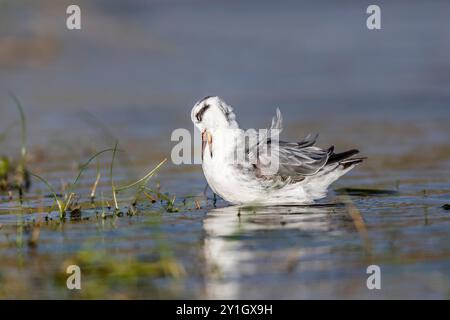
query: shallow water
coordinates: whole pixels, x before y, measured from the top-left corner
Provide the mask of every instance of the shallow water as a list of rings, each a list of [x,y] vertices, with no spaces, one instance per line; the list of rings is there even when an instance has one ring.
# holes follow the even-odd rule
[[[215,6],[195,1],[145,4],[138,1],[126,8],[118,1],[83,6],[86,18],[82,33],[70,33],[59,26],[64,8],[51,0],[42,5],[17,6],[7,1],[0,15],[0,42],[0,85],[18,94],[27,112],[29,139],[29,170],[45,177],[59,191],[77,176],[79,166],[96,151],[111,147],[118,138],[120,150],[113,175],[118,186],[133,181],[170,155],[172,129],[183,127],[193,131],[189,113],[193,103],[204,95],[217,93],[234,106],[243,127],[266,127],[277,105],[285,115],[284,140],[299,139],[310,132],[320,132],[319,146],[335,145],[337,150],[356,147],[369,159],[333,186],[323,205],[304,207],[237,208],[203,193],[206,183],[198,165],[176,166],[168,162],[149,184],[176,198],[174,206],[179,212],[167,212],[166,201],[152,203],[145,197],[138,201],[136,214],[126,215],[134,196],[130,193],[119,193],[119,205],[124,214],[119,217],[106,207],[112,203],[108,169],[111,154],[100,157],[102,177],[94,206],[88,197],[96,175],[95,161],[84,174],[76,189],[82,209],[81,217],[74,215],[60,221],[46,186],[34,180],[21,205],[15,192],[11,201],[7,193],[0,193],[0,298],[345,298],[450,298],[450,212],[441,207],[450,201],[450,80],[448,3],[440,0],[427,5],[416,2],[383,3],[383,31],[371,34],[364,28],[365,8],[353,0],[339,6],[333,2],[285,2],[282,6],[258,1],[258,5],[220,2]],[[18,117],[8,94],[1,94],[1,129],[14,127],[1,143],[0,154],[17,160],[20,146]],[[82,269],[82,291],[66,290],[66,266],[77,263]],[[366,289],[366,267],[373,264],[381,266],[382,290]],[[32,54],[16,54],[24,45]],[[26,12],[27,20],[17,19]]]

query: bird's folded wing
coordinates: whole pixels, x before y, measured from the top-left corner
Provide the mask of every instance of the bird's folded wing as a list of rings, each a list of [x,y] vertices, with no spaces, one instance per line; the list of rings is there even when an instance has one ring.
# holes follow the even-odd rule
[[[284,178],[313,175],[325,166],[330,156],[333,152],[333,148],[324,150],[314,146],[317,136],[308,135],[306,138],[299,142],[288,142],[280,141],[278,137],[282,129],[282,116],[280,111],[277,107],[276,114],[272,120],[270,128],[265,135],[260,135],[252,141],[257,141],[256,144],[249,146],[248,150],[249,159],[255,163],[255,168],[259,174],[279,176]]]
[[[297,143],[278,141],[272,141],[267,144],[267,149],[262,148],[258,154],[258,162],[257,166],[261,173],[273,171],[274,161],[276,162],[277,170],[274,175],[280,176],[285,178],[290,177],[307,176],[315,174],[327,164],[328,159],[333,152],[333,148],[326,150],[316,147],[314,145],[316,137],[307,136],[305,139]]]

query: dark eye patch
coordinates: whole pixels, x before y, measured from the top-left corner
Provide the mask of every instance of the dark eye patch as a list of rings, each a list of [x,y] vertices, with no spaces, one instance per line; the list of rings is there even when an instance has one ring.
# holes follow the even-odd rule
[[[210,105],[206,104],[199,110],[200,111],[196,114],[196,118],[199,122],[202,121],[203,114],[210,108]]]

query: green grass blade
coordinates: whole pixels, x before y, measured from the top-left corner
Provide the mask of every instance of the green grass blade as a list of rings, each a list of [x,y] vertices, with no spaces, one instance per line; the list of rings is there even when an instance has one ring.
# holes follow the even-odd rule
[[[165,159],[162,161],[154,168],[149,172],[142,178],[128,185],[123,186],[119,187],[116,187],[116,191],[122,191],[139,185],[140,187],[145,186],[148,182],[149,180],[154,174],[167,160],[168,159]]]
[[[109,149],[105,149],[100,151],[95,154],[90,158],[81,166],[78,174],[76,178],[72,184],[68,187],[68,193],[70,194],[73,189],[76,185],[81,177],[82,174],[86,169],[92,161],[102,154],[107,152],[110,151],[114,151],[114,149],[110,148]]]
[[[24,167],[26,158],[27,150],[27,126],[26,117],[22,106],[19,100],[15,94],[11,92],[10,91],[10,95],[14,101],[18,110],[20,114],[21,122],[21,129],[22,133],[21,140],[22,140],[21,151],[22,164]]]
[[[58,197],[54,189],[48,181],[42,177],[38,175],[31,172],[30,171],[30,175],[38,179],[45,184],[51,193],[55,200],[58,206],[61,218],[64,217],[64,213],[65,213],[62,205],[58,198]]]

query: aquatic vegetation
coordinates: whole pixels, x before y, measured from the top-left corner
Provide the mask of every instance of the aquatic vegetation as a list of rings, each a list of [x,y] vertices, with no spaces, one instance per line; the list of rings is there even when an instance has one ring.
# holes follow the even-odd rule
[[[126,214],[133,215],[137,213],[136,205],[139,199],[143,196],[153,204],[159,201],[165,212],[177,212],[180,210],[175,205],[176,196],[166,193],[162,193],[159,188],[151,188],[147,187],[149,181],[159,169],[168,159],[164,159],[141,178],[134,182],[123,186],[116,186],[114,178],[114,168],[117,152],[119,152],[117,138],[113,148],[104,149],[96,153],[80,166],[77,176],[72,183],[67,184],[62,193],[58,194],[55,187],[46,179],[42,176],[34,172],[30,172],[27,166],[27,155],[28,151],[27,134],[27,125],[26,116],[21,103],[15,94],[11,93],[10,94],[20,115],[21,133],[21,143],[20,160],[15,162],[4,156],[0,156],[0,191],[10,191],[12,189],[17,189],[19,193],[19,197],[22,202],[24,192],[29,189],[31,181],[30,177],[34,177],[43,183],[50,192],[59,213],[59,217],[63,220],[66,216],[66,212],[71,211],[71,216],[76,217],[81,214],[82,208],[76,204],[79,197],[75,189],[82,175],[94,159],[107,152],[112,152],[112,158],[109,167],[109,176],[112,194],[112,198],[115,214],[119,215],[123,214],[119,206],[118,193],[130,189],[136,189],[131,205]],[[89,196],[93,207],[95,207],[96,192],[101,180],[101,173],[98,161],[95,179]],[[102,197],[100,203],[102,210],[102,216],[106,217],[105,207],[110,207],[109,202]],[[114,137],[103,124],[99,126],[105,131],[108,138]],[[90,115],[87,120],[94,119],[97,126],[101,121]],[[1,133],[0,139],[4,139],[8,132]],[[198,200],[195,200],[195,206],[198,210],[200,207]],[[183,207],[187,206],[186,199],[183,199]]]
[[[75,198],[76,194],[73,190],[77,184],[81,177],[83,173],[87,168],[91,162],[99,156],[106,152],[113,150],[114,149],[107,149],[100,151],[95,154],[91,157],[81,166],[79,171],[73,183],[69,184],[64,195],[59,198],[54,188],[49,181],[39,175],[35,173],[30,172],[30,175],[38,179],[45,184],[53,196],[54,200],[58,207],[59,213],[61,219],[65,218],[66,212],[71,209],[73,202],[74,197]],[[80,208],[74,208],[74,209],[80,210]]]
[[[131,184],[116,188],[114,181],[113,171],[116,154],[119,150],[117,141],[113,148],[102,150],[96,153],[87,160],[80,168],[74,181],[66,187],[63,195],[59,195],[49,181],[40,175],[30,172],[26,166],[27,152],[27,126],[25,113],[19,100],[12,92],[11,95],[20,114],[21,126],[21,159],[16,163],[12,163],[7,156],[0,156],[0,190],[4,191],[12,189],[18,189],[20,199],[22,202],[24,190],[28,190],[30,186],[30,176],[35,178],[42,182],[50,192],[58,209],[60,219],[64,219],[67,211],[71,210],[71,217],[75,217],[81,215],[81,208],[74,205],[77,195],[74,190],[82,175],[94,159],[107,152],[112,152],[112,158],[109,169],[113,203],[116,214],[121,215],[118,202],[117,193],[126,189],[137,187],[136,198],[145,191],[147,199],[152,197],[145,188],[150,179],[166,160],[165,159],[142,178]],[[101,174],[98,162],[97,164],[97,171],[95,180],[92,187],[90,195],[91,203],[95,206],[95,196],[98,185],[100,182]],[[106,201],[102,199],[102,216],[106,216],[104,208]],[[168,210],[173,211],[173,201],[168,201]],[[16,177],[12,183],[11,176]],[[134,209],[131,209],[134,213]]]
[[[158,190],[154,190],[147,187],[149,181],[159,169],[168,159],[164,159],[155,167],[148,172],[145,176],[134,182],[127,185],[118,187],[114,187],[114,191],[117,192],[123,191],[129,189],[136,188],[136,191],[133,200],[131,204],[131,210],[135,210],[132,208],[136,207],[139,197],[144,193],[145,197],[151,201],[151,203],[155,203],[157,198],[161,198],[161,194]],[[169,201],[173,207],[173,201]],[[167,196],[165,196],[166,200],[167,202]],[[169,212],[173,212],[168,210],[167,210]]]
[[[100,276],[105,277],[111,276],[121,278],[132,278],[142,276],[158,276],[181,277],[184,273],[184,268],[172,259],[161,254],[159,258],[152,261],[141,261],[134,259],[126,259],[123,264],[117,264],[116,260],[112,259],[102,252],[96,252],[92,250],[83,250],[78,253],[74,259],[70,263],[79,265],[84,267],[83,269],[93,273],[97,272],[101,274]]]
[[[149,180],[168,159],[165,159],[152,169],[142,178],[130,184],[116,187],[113,172],[115,155],[119,150],[116,145],[112,148],[105,149],[96,153],[87,160],[80,168],[76,177],[72,183],[68,184],[63,194],[58,194],[56,190],[48,180],[37,174],[32,172],[28,173],[33,177],[41,181],[47,188],[50,192],[55,204],[56,204],[59,212],[59,218],[64,219],[68,210],[70,214],[71,219],[80,217],[82,212],[82,207],[77,205],[75,200],[78,196],[75,189],[83,173],[93,161],[106,152],[112,152],[113,156],[109,168],[112,197],[114,209],[114,214],[121,217],[123,213],[120,209],[117,194],[121,191],[133,188],[137,189],[131,206],[127,213],[135,214],[137,200],[141,194],[145,194],[146,198],[150,199],[152,203],[156,202],[155,198],[167,200],[166,212],[177,212],[174,206],[175,196],[171,199],[166,195],[147,187]],[[98,204],[95,201],[95,193],[101,177],[99,166],[97,163],[97,174],[90,194],[91,204],[95,210]],[[99,204],[102,210],[101,217],[105,219],[107,215],[105,208],[111,208],[110,204],[104,199],[103,192],[101,192],[101,200]],[[154,192],[155,195],[151,195],[150,192]]]
[[[10,169],[10,165],[9,160],[7,157],[2,156],[1,158],[0,156],[0,190],[6,190],[8,187],[8,173]]]
[[[164,159],[154,168],[143,177],[140,179],[130,184],[124,186],[118,187],[115,188],[117,192],[135,187],[137,186],[138,187],[138,191],[143,191],[148,183],[150,179],[156,172],[167,160],[168,159]]]
[[[76,186],[85,170],[86,170],[93,160],[98,158],[98,157],[104,153],[114,151],[115,149],[108,148],[100,151],[96,153],[87,160],[80,168],[78,174],[73,183],[69,185],[68,190],[69,195],[75,186]],[[99,176],[99,170],[97,166],[97,176]],[[92,190],[91,192],[91,198],[92,196]],[[94,188],[92,189],[95,191]],[[97,182],[97,177],[96,180]],[[95,192],[94,193],[95,196]]]
[[[174,195],[172,198],[167,194],[162,193],[158,190],[154,190],[149,188],[147,188],[148,191],[153,192],[157,195],[158,198],[164,206],[165,210],[168,212],[177,212],[180,210],[174,206],[176,198]]]
[[[10,161],[7,157],[3,156],[0,159],[0,191],[15,189],[19,190],[19,196],[21,200],[24,190],[29,190],[30,184],[30,176],[26,165],[27,157],[27,125],[25,113],[19,100],[11,91],[10,94],[20,115],[21,133],[21,143],[20,160],[16,162]],[[8,132],[8,130],[2,134],[2,139],[5,137]]]
[[[96,178],[94,183],[92,187],[92,189],[90,195],[91,202],[92,204],[95,200],[96,191],[101,177],[100,167],[98,162],[97,160],[96,174]]]
[[[110,166],[110,178],[112,193],[115,208],[116,212],[119,212],[119,208],[116,195],[116,191],[114,183],[113,174],[113,170],[114,162],[117,150],[117,140],[116,142],[113,151],[112,158]]]
[[[54,189],[50,183],[44,178],[36,174],[32,173],[30,173],[32,176],[38,179],[44,183],[52,194],[54,200],[58,207],[60,215],[60,217],[62,220],[65,216],[65,207],[66,207],[60,200]]]

